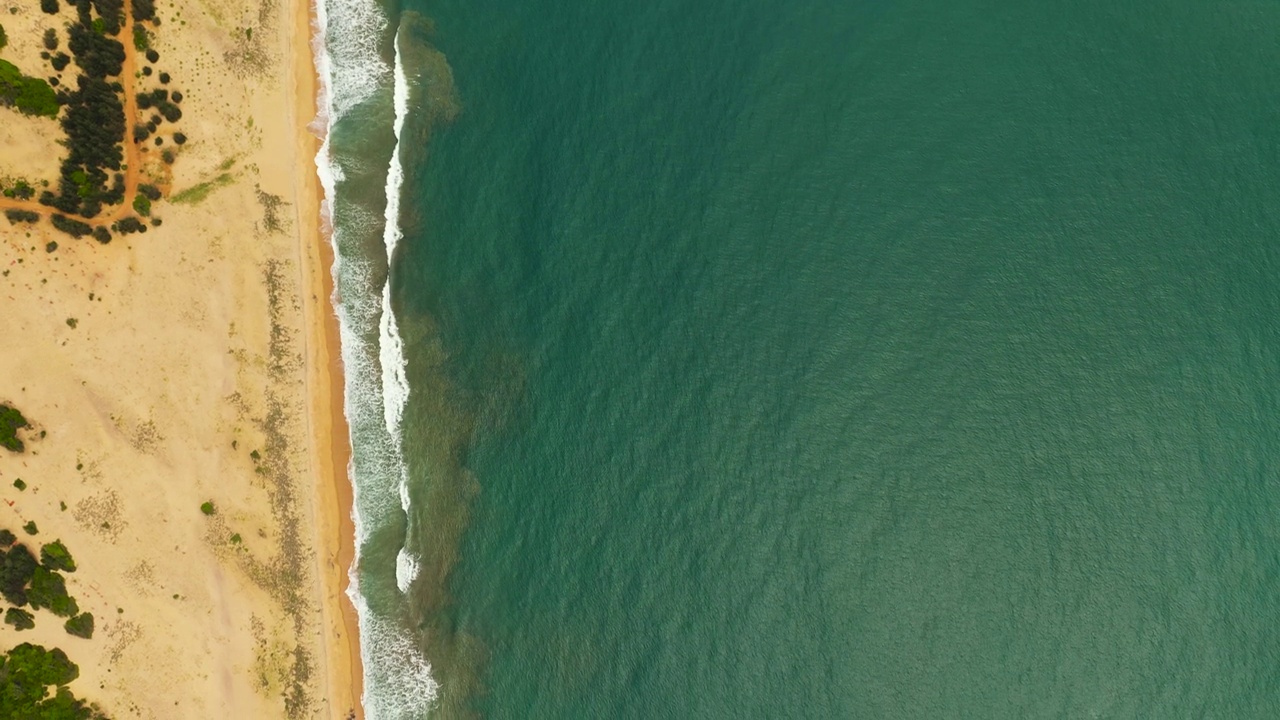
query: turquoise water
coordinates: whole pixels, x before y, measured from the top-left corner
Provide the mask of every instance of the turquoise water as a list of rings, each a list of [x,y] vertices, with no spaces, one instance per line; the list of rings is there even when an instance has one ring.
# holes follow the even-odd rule
[[[544,0],[405,0],[414,17],[413,101],[400,146],[406,175],[391,285],[411,390],[401,432],[411,508],[368,508],[360,574],[371,611],[401,623],[439,684],[432,717],[549,718],[1280,717],[1280,144],[1280,6],[1266,3],[1018,3],[898,1],[563,3]],[[356,133],[389,158],[387,90]],[[426,688],[400,682],[400,708],[374,714],[421,718]],[[406,545],[419,570],[406,596],[394,587],[395,553]],[[364,185],[382,191],[384,162]]]

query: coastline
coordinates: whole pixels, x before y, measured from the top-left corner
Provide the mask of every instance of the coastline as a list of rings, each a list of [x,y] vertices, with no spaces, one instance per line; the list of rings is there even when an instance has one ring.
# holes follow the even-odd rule
[[[354,557],[353,491],[349,475],[351,459],[350,435],[345,415],[340,330],[335,304],[334,251],[323,211],[324,192],[314,163],[323,138],[318,132],[319,86],[313,48],[317,20],[312,0],[294,0],[291,48],[297,157],[305,162],[298,175],[299,250],[308,291],[304,302],[308,333],[308,381],[318,505],[317,529],[322,539],[317,548],[317,576],[322,579],[321,600],[325,622],[323,643],[326,657],[326,697],[333,717],[363,719],[362,694],[363,678],[357,613],[347,594]]]

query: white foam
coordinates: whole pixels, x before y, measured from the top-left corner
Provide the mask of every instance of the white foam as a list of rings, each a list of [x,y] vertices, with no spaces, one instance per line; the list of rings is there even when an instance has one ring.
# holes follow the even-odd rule
[[[397,586],[401,593],[407,593],[412,583],[416,578],[420,570],[420,564],[417,558],[408,552],[405,548],[401,548],[397,554],[396,569],[396,578]]]
[[[400,152],[400,141],[405,117],[408,111],[409,91],[401,57],[398,33],[394,41],[395,53],[393,101],[395,112],[394,133],[396,140],[388,170],[386,185],[386,205],[383,238],[387,256],[388,276],[382,295],[382,313],[380,323],[380,356],[382,370],[385,422],[388,434],[400,445],[403,414],[410,390],[405,373],[405,360],[402,341],[391,302],[391,281],[390,272],[396,248],[403,235],[400,225],[400,204],[404,175]],[[408,510],[406,493],[401,492],[405,502],[404,510]]]
[[[348,471],[354,494],[352,513],[356,536],[356,560],[348,571],[350,582],[347,593],[357,611],[364,673],[363,707],[369,719],[422,717],[435,700],[439,689],[427,660],[398,626],[373,614],[359,590],[357,572],[361,548],[372,530],[366,526],[366,515],[381,517],[408,506],[406,470],[400,449],[400,424],[408,394],[402,342],[390,306],[389,277],[379,299],[374,291],[372,264],[359,258],[343,258],[339,250],[345,232],[363,234],[381,221],[389,264],[401,234],[397,224],[403,173],[399,160],[398,138],[408,109],[408,89],[399,60],[398,42],[395,87],[397,146],[388,175],[386,217],[379,219],[354,207],[343,207],[343,228],[334,223],[337,185],[344,179],[341,165],[333,158],[330,142],[334,125],[351,109],[384,89],[389,70],[376,51],[387,22],[373,0],[315,0],[312,48],[320,86],[314,127],[324,135],[315,163],[324,191],[321,213],[333,248],[334,306],[338,317],[345,378],[344,407],[354,448],[357,432],[382,426],[376,437],[362,437],[358,463],[354,453]],[[418,561],[402,549],[397,558],[396,579],[403,592],[416,574]],[[364,340],[378,327],[377,357],[383,372],[374,367],[374,349]]]

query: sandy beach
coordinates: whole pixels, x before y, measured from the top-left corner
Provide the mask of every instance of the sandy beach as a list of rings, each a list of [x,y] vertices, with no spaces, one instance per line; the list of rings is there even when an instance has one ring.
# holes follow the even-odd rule
[[[360,718],[360,666],[354,609],[344,594],[352,555],[347,431],[343,420],[341,363],[329,270],[333,257],[320,218],[320,191],[313,160],[320,141],[309,127],[316,110],[309,3],[258,4],[163,0],[156,5],[162,23],[152,42],[162,67],[186,96],[179,128],[189,139],[170,166],[150,146],[132,172],[166,192],[152,210],[164,225],[102,244],[61,234],[44,222],[31,227],[0,222],[0,346],[0,401],[15,406],[30,420],[25,453],[0,452],[0,524],[31,546],[61,538],[79,566],[67,579],[68,591],[98,622],[93,639],[71,637],[48,611],[38,612],[32,631],[0,626],[4,648],[25,641],[63,648],[82,671],[70,688],[114,718]],[[5,124],[0,178],[56,178],[56,163],[46,162],[56,124],[26,119]],[[29,1],[4,22],[10,44],[0,56],[20,65],[39,52],[40,32],[60,24]],[[34,538],[19,529],[31,520],[39,527]]]

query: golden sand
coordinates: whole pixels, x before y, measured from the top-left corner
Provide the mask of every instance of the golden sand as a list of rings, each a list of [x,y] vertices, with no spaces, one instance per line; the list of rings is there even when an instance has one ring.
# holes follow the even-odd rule
[[[156,202],[163,226],[102,244],[57,233],[45,222],[33,227],[0,225],[0,402],[13,403],[34,425],[25,454],[0,453],[0,523],[33,546],[59,537],[75,556],[79,569],[68,577],[68,590],[98,621],[92,640],[70,637],[48,611],[39,611],[31,632],[0,625],[2,647],[28,641],[63,648],[82,670],[71,690],[115,717],[267,718],[359,716],[360,670],[353,609],[343,594],[351,553],[347,433],[341,414],[341,369],[329,285],[330,251],[320,229],[319,192],[313,160],[319,141],[306,129],[316,109],[308,4],[159,0],[160,29],[153,45],[185,98],[180,128],[190,139],[170,168],[151,146],[139,169],[186,203]],[[0,176],[53,179],[58,169],[48,160],[52,125],[1,109]],[[19,64],[53,20],[24,0],[23,22],[1,17],[11,43],[1,56]],[[40,527],[35,539],[18,529],[31,519]],[[209,517],[199,507],[208,500],[217,510]],[[28,483],[25,492],[11,486],[17,477]]]

